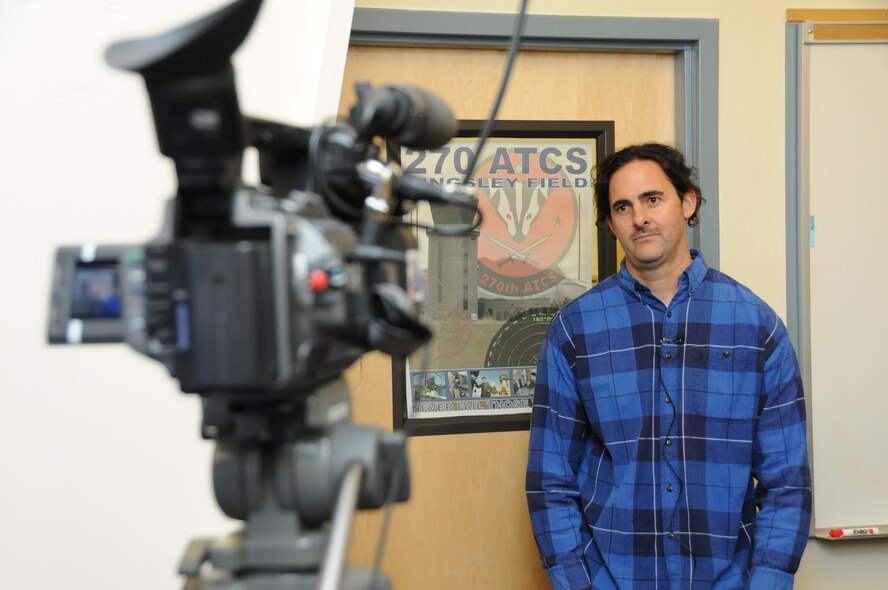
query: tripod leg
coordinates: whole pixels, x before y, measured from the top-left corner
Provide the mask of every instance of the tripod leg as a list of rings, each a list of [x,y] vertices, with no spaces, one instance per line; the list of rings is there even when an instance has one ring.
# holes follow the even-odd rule
[[[341,579],[343,574],[351,527],[357,505],[363,469],[360,463],[353,463],[344,476],[333,517],[326,555],[321,567],[318,590],[337,590],[340,586]]]

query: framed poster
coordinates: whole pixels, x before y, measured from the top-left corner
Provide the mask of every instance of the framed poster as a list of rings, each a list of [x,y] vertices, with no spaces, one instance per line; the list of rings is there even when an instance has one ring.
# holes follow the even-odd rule
[[[483,221],[472,234],[457,237],[436,232],[434,227],[466,220],[464,215],[445,205],[421,203],[404,218],[413,225],[427,292],[427,314],[435,334],[430,344],[404,361],[393,361],[393,426],[413,435],[528,429],[536,373],[537,355],[552,318],[561,307],[616,270],[615,242],[595,227],[591,173],[596,163],[613,150],[614,122],[586,121],[498,121],[478,160],[475,176],[468,183],[475,188]],[[438,185],[462,182],[474,156],[484,121],[461,121],[458,135],[445,147],[425,151],[389,145],[389,156],[399,160],[404,172]]]

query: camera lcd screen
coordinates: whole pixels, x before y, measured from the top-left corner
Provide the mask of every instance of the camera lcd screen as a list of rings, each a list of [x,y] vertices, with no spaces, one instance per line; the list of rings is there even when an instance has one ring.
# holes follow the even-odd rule
[[[120,318],[122,301],[120,280],[119,265],[118,261],[97,261],[88,263],[78,262],[75,269],[73,285],[70,317],[78,319],[111,319]]]

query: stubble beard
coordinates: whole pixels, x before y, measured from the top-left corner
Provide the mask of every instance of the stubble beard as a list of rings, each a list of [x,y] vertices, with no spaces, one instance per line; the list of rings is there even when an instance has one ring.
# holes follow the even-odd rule
[[[633,263],[640,268],[647,268],[655,265],[664,258],[665,250],[664,245],[662,242],[662,235],[659,230],[651,231],[637,232],[631,236],[632,246],[631,250],[624,247],[628,257],[630,252],[632,253]],[[641,236],[649,236],[658,236],[660,240],[655,239],[652,243],[646,243],[640,244],[641,247],[635,243],[635,239]],[[643,254],[649,247],[657,244],[656,251]]]

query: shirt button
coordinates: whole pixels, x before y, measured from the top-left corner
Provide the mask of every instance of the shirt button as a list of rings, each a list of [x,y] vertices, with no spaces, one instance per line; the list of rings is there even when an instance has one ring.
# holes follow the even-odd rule
[[[667,311],[666,317],[670,318],[672,317],[672,313],[671,311]]]
[[[671,447],[672,446],[672,442],[671,439],[667,439],[665,442],[665,443],[667,447]]]
[[[723,352],[723,357],[728,358],[730,356],[730,352],[726,351]]]
[[[671,492],[673,491],[673,487],[671,484],[667,486],[667,492]]]
[[[668,535],[668,536],[670,539],[674,539],[675,537],[675,533],[671,531],[670,531]]]
[[[672,401],[671,397],[667,396],[666,395],[665,401],[667,404],[671,404],[672,402]]]
[[[671,360],[672,358],[672,357],[671,353],[666,353],[665,355],[665,359],[667,360]]]

